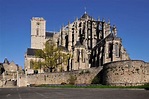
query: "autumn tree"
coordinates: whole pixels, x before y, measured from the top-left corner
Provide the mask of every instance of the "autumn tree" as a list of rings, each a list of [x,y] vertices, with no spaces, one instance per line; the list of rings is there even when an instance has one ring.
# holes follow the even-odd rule
[[[56,70],[58,66],[62,66],[63,63],[68,64],[68,59],[70,58],[70,54],[63,52],[63,49],[61,47],[57,47],[53,41],[47,41],[45,44],[45,46],[43,50],[38,50],[37,49],[36,54],[35,56],[43,61],[40,61],[40,64],[37,60],[34,64],[35,64],[34,67],[40,69],[38,68],[42,68],[46,71],[50,71],[51,72]]]

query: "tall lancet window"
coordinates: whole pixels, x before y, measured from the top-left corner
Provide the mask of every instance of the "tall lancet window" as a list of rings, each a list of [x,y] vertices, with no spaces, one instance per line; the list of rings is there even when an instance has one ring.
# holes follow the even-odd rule
[[[100,31],[101,29],[102,31],[102,27],[100,23],[98,27]]]
[[[78,48],[77,50],[77,62],[81,61],[80,60],[80,52]]]
[[[119,44],[117,42],[115,45],[115,53],[118,58],[120,55],[119,48]]]
[[[39,35],[39,28],[37,28],[36,31],[36,35]]]
[[[109,43],[108,50],[108,58],[112,58],[113,45],[112,43]]]
[[[82,62],[85,62],[84,50],[82,48],[81,53]]]

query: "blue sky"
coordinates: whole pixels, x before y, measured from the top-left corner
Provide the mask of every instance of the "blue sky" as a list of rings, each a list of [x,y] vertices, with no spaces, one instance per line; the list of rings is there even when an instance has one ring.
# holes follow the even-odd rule
[[[149,1],[147,0],[0,0],[0,62],[3,62],[4,58],[8,58],[9,61],[13,61],[18,64],[22,66],[24,66],[24,55],[26,51],[26,49],[30,47],[30,19],[37,16],[40,17],[44,17],[44,18],[47,22],[47,26],[46,30],[49,31],[59,31],[60,27],[64,24],[65,26],[69,21],[73,22],[74,21],[76,17],[81,17],[84,13],[85,12],[84,7],[86,7],[86,9],[87,13],[95,18],[95,19],[99,17],[102,19],[104,18],[107,22],[109,18],[110,20],[112,25],[116,25],[118,30],[118,36],[122,38],[122,42],[127,51],[132,59],[137,60],[143,60],[147,62],[149,62],[149,10]]]

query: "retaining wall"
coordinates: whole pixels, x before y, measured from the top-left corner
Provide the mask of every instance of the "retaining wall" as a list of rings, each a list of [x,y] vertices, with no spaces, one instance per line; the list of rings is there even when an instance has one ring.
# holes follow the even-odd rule
[[[103,84],[109,85],[120,86],[132,86],[141,85],[145,83],[149,83],[149,63],[145,63],[144,61],[136,60],[130,60],[126,61],[120,61],[116,62],[108,63],[103,66]]]
[[[31,75],[27,75],[25,76],[23,75],[19,77],[18,83],[20,87],[22,86],[26,86],[30,84],[40,85],[41,84],[61,84],[66,83],[66,84],[70,83],[70,78],[71,80],[75,78],[76,79],[74,83],[77,84],[91,84],[91,83],[94,78],[102,69],[101,65],[100,67],[96,68],[91,68],[86,70],[82,70],[70,72],[66,72],[50,73],[37,74]]]

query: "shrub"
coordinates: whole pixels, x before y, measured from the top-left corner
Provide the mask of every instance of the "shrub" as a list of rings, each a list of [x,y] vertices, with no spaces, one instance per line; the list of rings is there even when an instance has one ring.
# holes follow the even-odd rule
[[[72,85],[74,85],[76,80],[77,80],[77,77],[72,75],[71,74],[69,80],[68,78],[68,83]]]
[[[66,85],[66,83],[64,82],[62,82],[61,85]]]
[[[84,72],[86,73],[90,73],[90,71],[88,70],[86,71]]]

